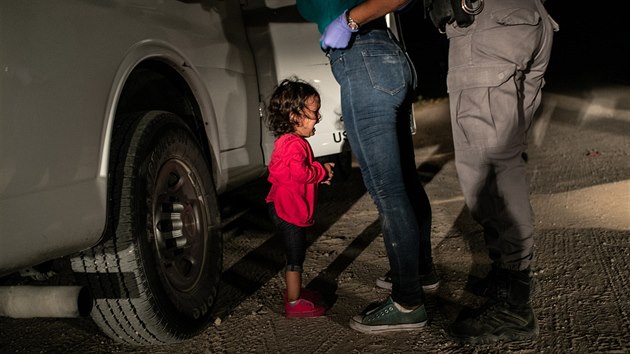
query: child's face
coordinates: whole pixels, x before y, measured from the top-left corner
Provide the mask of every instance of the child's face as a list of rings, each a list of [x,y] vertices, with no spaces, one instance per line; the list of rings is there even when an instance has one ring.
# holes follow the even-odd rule
[[[311,96],[305,100],[305,108],[301,114],[296,119],[298,123],[296,127],[296,133],[301,136],[305,137],[309,137],[314,135],[315,131],[315,125],[320,121],[321,117],[319,110],[321,106],[319,97],[315,96]]]

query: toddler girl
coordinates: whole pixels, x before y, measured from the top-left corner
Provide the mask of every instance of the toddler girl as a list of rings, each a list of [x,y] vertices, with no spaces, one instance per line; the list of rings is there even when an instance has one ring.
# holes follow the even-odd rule
[[[315,126],[320,120],[320,96],[314,87],[300,79],[285,79],[277,87],[271,97],[268,109],[267,125],[276,138],[269,166],[269,181],[272,185],[266,200],[270,214],[279,234],[283,237],[286,249],[286,288],[284,296],[285,314],[287,318],[302,317],[317,317],[324,314],[325,308],[317,304],[320,297],[318,293],[301,288],[302,273],[306,250],[305,228],[314,224],[313,215],[319,183],[330,185],[333,174],[334,163],[322,164],[314,160],[312,150],[306,138],[315,134]]]

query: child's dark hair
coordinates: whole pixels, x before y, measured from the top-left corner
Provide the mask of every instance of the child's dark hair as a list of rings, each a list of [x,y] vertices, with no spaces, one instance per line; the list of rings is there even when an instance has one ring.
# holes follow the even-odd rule
[[[269,129],[275,137],[295,131],[295,126],[300,123],[291,119],[291,112],[297,116],[301,115],[306,105],[306,100],[310,97],[320,97],[316,89],[308,83],[295,77],[282,80],[278,85],[272,95],[267,109],[268,113],[266,120]]]

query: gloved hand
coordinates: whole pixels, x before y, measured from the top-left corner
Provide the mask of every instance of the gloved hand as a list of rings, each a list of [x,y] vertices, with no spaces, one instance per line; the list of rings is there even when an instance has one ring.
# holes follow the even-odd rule
[[[357,31],[353,31],[348,27],[347,22],[347,9],[341,15],[330,23],[325,29],[323,34],[320,39],[320,43],[321,47],[325,50],[329,48],[346,48],[348,45],[351,38],[352,33]]]

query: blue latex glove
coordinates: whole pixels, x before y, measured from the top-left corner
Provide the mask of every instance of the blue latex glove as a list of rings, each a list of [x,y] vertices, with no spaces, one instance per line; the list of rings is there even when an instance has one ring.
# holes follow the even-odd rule
[[[320,43],[321,47],[325,50],[329,48],[346,48],[348,45],[352,35],[353,31],[348,27],[346,14],[348,13],[346,9],[341,15],[330,23],[326,28],[323,34],[320,39]]]

